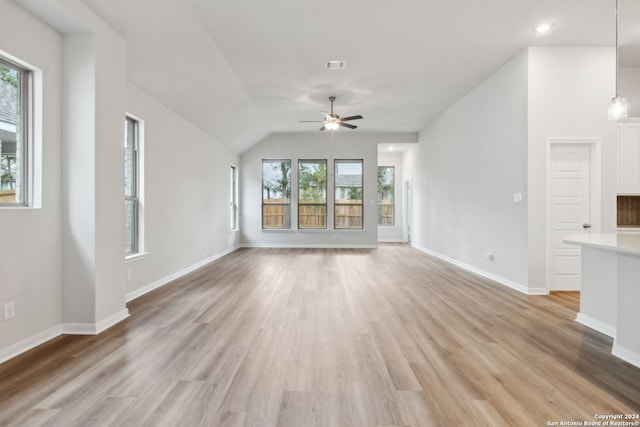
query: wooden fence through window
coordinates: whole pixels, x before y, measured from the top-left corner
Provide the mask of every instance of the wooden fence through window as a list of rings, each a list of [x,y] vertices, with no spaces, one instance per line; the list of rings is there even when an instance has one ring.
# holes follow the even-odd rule
[[[363,228],[363,206],[361,200],[343,200],[335,203],[335,221],[334,228],[339,229],[359,229]],[[282,204],[281,200],[265,200],[263,206],[263,229],[281,229],[290,227],[290,204]],[[327,227],[327,206],[323,204],[300,203],[298,209],[298,228],[303,229],[322,229]]]

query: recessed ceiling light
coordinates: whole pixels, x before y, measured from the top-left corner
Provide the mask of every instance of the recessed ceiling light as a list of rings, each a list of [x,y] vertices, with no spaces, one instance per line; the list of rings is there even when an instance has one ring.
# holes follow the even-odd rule
[[[391,145],[389,148],[389,151],[393,151],[394,149],[393,145],[392,147]]]
[[[345,61],[342,61],[334,60],[332,61],[327,61],[325,67],[326,69],[331,70],[340,70],[345,68]]]
[[[548,22],[544,22],[546,23],[541,23],[534,27],[533,31],[537,34],[543,34],[547,33],[554,27],[554,23]]]

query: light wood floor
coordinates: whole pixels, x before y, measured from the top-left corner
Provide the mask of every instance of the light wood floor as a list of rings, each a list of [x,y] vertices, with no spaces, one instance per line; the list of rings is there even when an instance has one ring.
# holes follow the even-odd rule
[[[0,425],[25,426],[297,426],[547,426],[549,421],[595,421],[595,414],[640,413],[640,370],[610,355],[612,340],[576,323],[577,293],[561,293],[548,296],[526,296],[438,261],[402,244],[386,244],[375,250],[299,249],[243,249],[129,304],[132,317],[97,337],[60,337],[0,366]]]

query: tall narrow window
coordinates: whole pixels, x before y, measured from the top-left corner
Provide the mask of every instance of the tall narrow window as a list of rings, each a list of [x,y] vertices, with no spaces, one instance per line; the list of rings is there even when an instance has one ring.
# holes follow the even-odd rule
[[[126,241],[125,252],[126,255],[132,255],[139,252],[139,147],[139,123],[136,119],[127,116],[125,123],[125,217],[126,221],[125,226],[125,237]]]
[[[394,226],[394,216],[395,212],[394,207],[395,200],[394,193],[395,178],[394,173],[395,168],[391,166],[378,167],[378,216],[378,225],[385,226]]]
[[[327,203],[326,196],[327,164],[326,160],[299,160],[298,189],[298,228],[303,229],[322,229],[326,228],[326,217]]]
[[[335,160],[335,214],[334,229],[363,229],[363,160]]]
[[[0,205],[8,206],[27,205],[28,201],[27,193],[29,172],[28,167],[28,132],[29,126],[28,119],[29,104],[28,106],[31,72],[0,58]]]
[[[230,230],[238,230],[238,193],[237,174],[237,170],[236,166],[231,165],[230,168]]]
[[[290,216],[291,194],[291,160],[277,159],[279,160],[263,160],[262,167],[262,225],[263,229],[291,229],[291,224]]]

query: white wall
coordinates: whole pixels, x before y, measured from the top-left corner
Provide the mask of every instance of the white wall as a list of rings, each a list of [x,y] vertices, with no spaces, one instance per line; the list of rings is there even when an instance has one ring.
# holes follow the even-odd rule
[[[628,105],[628,117],[640,117],[640,67],[621,67],[619,71],[619,95],[627,99]]]
[[[404,174],[414,178],[414,230],[411,241],[414,245],[486,273],[522,290],[527,289],[527,218],[526,203],[514,203],[514,193],[522,193],[526,202],[527,172],[527,53],[521,52],[481,84],[421,130],[418,147],[407,151]],[[493,254],[494,260],[486,260],[487,253]]]
[[[616,217],[616,153],[615,122],[607,121],[607,105],[614,92],[615,60],[613,47],[554,47],[554,48],[529,48],[529,94],[528,131],[529,147],[528,151],[529,227],[529,283],[531,288],[546,288],[546,173],[547,139],[600,139],[602,148],[602,167],[601,224],[594,224],[594,228],[606,232],[615,231]]]
[[[0,316],[0,361],[18,349],[21,341],[33,336],[35,341],[49,338],[57,334],[61,319],[61,153],[61,35],[8,0],[0,0],[0,48],[4,53],[12,55],[41,70],[42,74],[42,128],[39,133],[42,137],[43,160],[42,169],[43,201],[40,209],[0,209],[0,247],[2,251],[0,258],[0,310],[7,301],[16,301],[16,318],[6,321]]]
[[[377,243],[377,143],[416,142],[416,133],[381,134],[351,133],[341,130],[335,132],[273,134],[242,154],[240,172],[240,212],[241,244],[249,246],[356,247],[375,247]],[[298,231],[295,226],[297,214],[295,202],[297,195],[297,163],[298,159],[327,159],[328,181],[328,230]],[[364,230],[331,230],[333,210],[333,171],[334,159],[364,159]],[[261,169],[262,159],[292,159],[292,231],[273,230],[265,231],[261,229]]]
[[[144,258],[127,264],[129,271],[127,289],[129,297],[135,296],[164,282],[174,274],[234,249],[238,244],[238,231],[229,231],[229,170],[231,164],[238,165],[238,156],[221,143],[213,140],[202,131],[178,116],[134,86],[129,85],[127,92],[127,112],[144,121],[144,153],[145,182],[144,195],[145,249],[147,253]]]
[[[615,185],[616,179],[615,124],[606,119],[606,106],[614,90],[614,52],[612,48],[571,47],[531,48],[520,54],[421,131],[419,146],[405,153],[404,174],[414,177],[414,244],[499,279],[508,284],[529,293],[546,293],[546,161],[547,139],[600,139],[602,148],[601,222],[594,227],[606,232],[615,230]],[[513,193],[523,193],[523,203],[513,203]],[[485,260],[485,254],[494,253],[495,261]]]
[[[238,155],[126,82],[126,42],[80,1],[20,1],[30,12],[23,10],[12,1],[0,0],[0,37],[3,51],[40,69],[43,80],[43,128],[37,131],[43,136],[43,191],[42,209],[0,209],[0,247],[4,248],[0,262],[0,308],[7,301],[16,301],[16,318],[8,321],[0,320],[0,362],[61,333],[97,333],[127,316],[126,301],[238,247],[238,232],[229,232],[229,165],[238,162]],[[134,263],[124,264],[124,118],[127,111],[145,120],[146,165],[145,206],[147,255]],[[126,281],[128,267],[131,280]]]
[[[124,140],[124,114],[126,98],[126,42],[82,3],[73,1],[63,4],[55,3],[58,12],[66,15],[67,21],[62,24],[47,14],[48,9],[43,2],[40,9],[36,6],[34,11],[63,33],[63,145],[63,190],[62,329],[65,333],[98,333],[129,315],[125,305],[125,271],[123,255],[124,235],[113,230],[123,229],[124,213],[122,206],[124,179],[122,175],[114,175],[114,171],[123,170],[123,149],[121,144],[115,142]]]
[[[404,232],[404,220],[403,175],[403,161],[402,154],[392,154],[388,152],[379,152],[378,157],[378,166],[393,166],[395,169],[394,194],[395,198],[394,203],[394,217],[395,222],[393,226],[378,226],[378,242],[398,242],[407,241]]]

